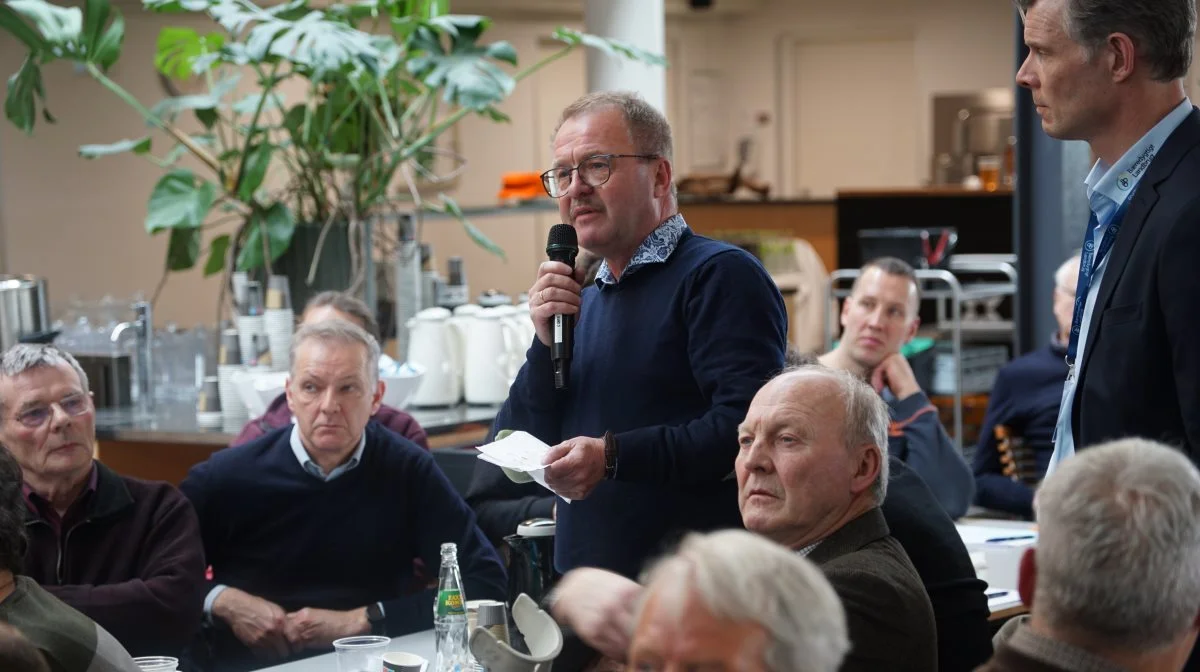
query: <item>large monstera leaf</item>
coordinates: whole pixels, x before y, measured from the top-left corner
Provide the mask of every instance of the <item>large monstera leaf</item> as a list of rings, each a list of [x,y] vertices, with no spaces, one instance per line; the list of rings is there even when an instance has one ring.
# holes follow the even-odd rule
[[[0,34],[7,33],[27,47],[28,53],[20,69],[8,81],[4,107],[6,117],[18,128],[27,133],[32,133],[40,107],[41,116],[49,123],[55,119],[46,108],[41,66],[55,60],[69,60],[105,71],[115,63],[120,55],[125,29],[123,18],[112,8],[108,0],[87,0],[82,10],[77,7],[61,7],[42,0],[8,0],[0,3]]]

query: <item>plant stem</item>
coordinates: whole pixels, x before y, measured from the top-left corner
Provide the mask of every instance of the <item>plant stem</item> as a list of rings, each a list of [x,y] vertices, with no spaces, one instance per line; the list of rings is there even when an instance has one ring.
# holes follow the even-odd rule
[[[195,143],[189,136],[173,126],[165,122],[154,114],[118,84],[110,79],[97,67],[91,63],[86,63],[85,67],[89,74],[99,83],[142,115],[145,120],[167,133],[215,172],[220,173],[219,162],[202,147]]]
[[[218,115],[218,127],[214,134],[222,155],[228,150],[228,144],[225,137],[224,130],[224,120],[220,115],[218,110],[214,110]],[[205,69],[205,78],[206,84],[210,92],[214,87],[214,80],[211,69]],[[236,126],[236,112],[233,116],[233,121],[232,125]]]
[[[245,143],[243,147],[237,173],[233,182],[232,193],[237,193],[244,178],[245,167],[252,148],[252,144],[258,131],[257,127],[259,118],[267,100],[267,91],[273,89],[276,81],[275,76],[281,61],[277,60],[273,66],[269,75],[264,75],[260,67],[255,68],[265,89],[260,96],[247,131]]]

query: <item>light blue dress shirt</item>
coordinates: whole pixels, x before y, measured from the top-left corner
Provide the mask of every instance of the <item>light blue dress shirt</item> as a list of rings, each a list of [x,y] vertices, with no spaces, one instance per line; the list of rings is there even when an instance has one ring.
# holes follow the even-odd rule
[[[1095,249],[1099,249],[1110,220],[1116,211],[1134,192],[1155,156],[1169,137],[1192,111],[1192,103],[1186,98],[1136,143],[1112,167],[1098,159],[1085,180],[1090,208],[1099,224],[1087,234],[1094,238]],[[1077,386],[1087,346],[1092,317],[1108,259],[1106,254],[1096,268],[1087,292],[1075,361],[1075,370],[1069,374],[1064,386],[1055,433],[1055,445],[1046,476],[1050,475],[1061,462],[1075,453],[1073,430],[1071,421]]]

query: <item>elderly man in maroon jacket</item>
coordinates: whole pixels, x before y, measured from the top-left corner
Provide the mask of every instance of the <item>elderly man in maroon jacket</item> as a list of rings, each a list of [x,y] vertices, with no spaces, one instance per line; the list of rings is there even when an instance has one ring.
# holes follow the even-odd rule
[[[176,655],[184,649],[200,626],[205,566],[197,517],[189,501],[171,485],[120,476],[95,459],[95,412],[86,375],[72,356],[50,345],[15,345],[0,356],[0,442],[21,464],[27,512],[26,527],[29,539],[24,572],[49,592],[107,629],[133,655]]]

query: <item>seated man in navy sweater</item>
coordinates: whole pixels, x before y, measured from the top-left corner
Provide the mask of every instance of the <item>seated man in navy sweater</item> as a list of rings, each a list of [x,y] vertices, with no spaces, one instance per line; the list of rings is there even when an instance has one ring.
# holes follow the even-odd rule
[[[1068,368],[1065,358],[1074,305],[1076,282],[1079,270],[1079,256],[1075,255],[1056,270],[1053,309],[1058,329],[1047,345],[1013,360],[1000,370],[994,383],[975,455],[976,502],[979,506],[1033,519],[1033,488],[1006,475],[997,449],[996,426],[1003,426],[1024,440],[1026,446],[1032,450],[1039,479],[1045,474],[1053,451],[1053,436]]]
[[[900,351],[901,347],[915,335],[919,325],[919,289],[913,267],[900,259],[886,257],[873,260],[864,265],[841,311],[842,338],[834,349],[819,358],[822,364],[850,372],[868,381],[887,401],[891,420],[889,431],[889,453],[905,462],[924,479],[950,517],[958,518],[965,514],[973,499],[974,483],[969,466],[942,426],[936,408],[918,385],[910,365]]]
[[[427,451],[369,419],[380,406],[385,387],[378,377],[379,343],[359,327],[337,319],[303,326],[293,337],[287,399],[297,423],[273,431],[252,442],[223,450],[191,470],[181,487],[197,509],[206,556],[213,569],[213,584],[204,604],[212,625],[208,642],[216,670],[242,671],[262,666],[263,662],[302,657],[328,650],[337,638],[373,633],[394,636],[432,628],[434,589],[410,590],[413,561],[419,558],[431,569],[440,565],[440,545],[455,542],[467,599],[506,599],[506,577],[496,552],[477,527],[474,516]]]
[[[554,491],[573,501],[557,501],[556,566],[560,572],[587,565],[635,576],[646,559],[667,549],[685,531],[740,525],[733,472],[737,427],[757,389],[784,365],[787,318],[782,296],[762,265],[743,249],[693,234],[679,214],[673,184],[671,133],[663,114],[633,93],[601,92],[583,96],[564,111],[554,139],[554,166],[542,176],[548,195],[558,199],[562,219],[576,228],[579,245],[603,257],[593,286],[582,290],[583,270],[555,262],[542,263],[528,296],[537,336],[494,427],[527,431],[553,447],[547,458],[546,480]],[[551,352],[553,315],[577,315],[567,390],[556,390]]]

